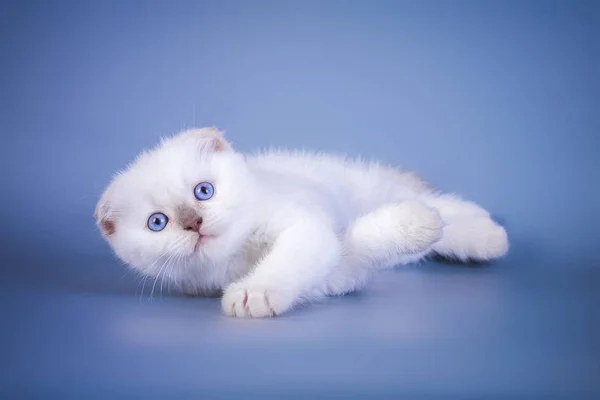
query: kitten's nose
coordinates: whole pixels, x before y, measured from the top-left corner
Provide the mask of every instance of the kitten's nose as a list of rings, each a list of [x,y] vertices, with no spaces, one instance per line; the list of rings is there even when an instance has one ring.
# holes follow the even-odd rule
[[[187,219],[184,223],[184,229],[187,231],[194,231],[199,233],[200,227],[202,223],[203,219],[200,217],[198,218],[193,218]]]

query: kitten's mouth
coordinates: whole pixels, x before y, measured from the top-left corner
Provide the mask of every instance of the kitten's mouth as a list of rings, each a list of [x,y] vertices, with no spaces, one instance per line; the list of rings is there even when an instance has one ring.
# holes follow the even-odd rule
[[[194,248],[194,251],[197,251],[203,243],[204,243],[208,240],[214,237],[214,235],[207,235],[199,234]]]

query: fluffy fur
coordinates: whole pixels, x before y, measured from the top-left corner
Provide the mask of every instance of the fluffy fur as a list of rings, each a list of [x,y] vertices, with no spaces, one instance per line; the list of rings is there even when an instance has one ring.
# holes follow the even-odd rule
[[[136,270],[149,277],[166,281],[181,292],[194,295],[222,294],[222,308],[225,314],[238,317],[266,317],[284,313],[302,301],[350,292],[361,288],[374,270],[417,261],[433,254],[465,261],[485,261],[504,255],[508,249],[507,233],[480,206],[451,195],[440,194],[413,174],[374,163],[365,163],[335,156],[304,153],[270,152],[255,156],[245,156],[235,151],[217,129],[206,128],[187,131],[163,141],[156,148],[141,153],[132,164],[115,176],[98,203],[95,215],[98,226],[118,257]],[[155,212],[162,212],[170,218],[164,230],[156,233],[147,227],[148,217]],[[216,190],[208,201],[198,201],[192,191],[199,182],[211,182]],[[199,232],[184,229],[190,217],[203,218]]]

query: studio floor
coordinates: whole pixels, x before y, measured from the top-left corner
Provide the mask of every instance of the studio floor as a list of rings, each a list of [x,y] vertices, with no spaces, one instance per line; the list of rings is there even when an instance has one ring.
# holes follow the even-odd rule
[[[40,271],[39,265],[18,265],[14,280],[21,282],[2,289],[6,312],[4,348],[3,398],[112,398],[190,398],[197,399],[262,398],[315,398],[506,399],[594,399],[600,395],[598,344],[599,276],[583,268],[570,275],[559,269],[526,268],[518,258],[510,257],[487,266],[467,266],[433,262],[382,272],[362,292],[309,305],[272,320],[234,320],[221,315],[219,299],[189,298],[171,295],[158,282],[151,297],[151,281],[145,284],[143,295],[137,279],[110,259],[95,261],[106,268],[92,275],[82,272],[82,260],[64,260],[61,269],[65,274],[43,276],[39,284],[26,285],[28,269]]]

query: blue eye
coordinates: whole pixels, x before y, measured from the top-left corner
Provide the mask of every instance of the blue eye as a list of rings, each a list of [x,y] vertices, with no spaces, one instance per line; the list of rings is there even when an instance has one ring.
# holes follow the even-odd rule
[[[207,182],[200,182],[194,189],[194,194],[197,199],[202,201],[210,199],[213,196],[214,192],[214,188],[212,184]]]
[[[165,214],[161,213],[155,213],[150,216],[148,220],[148,224],[147,224],[149,229],[156,232],[161,231],[165,228],[168,222],[168,218]]]

